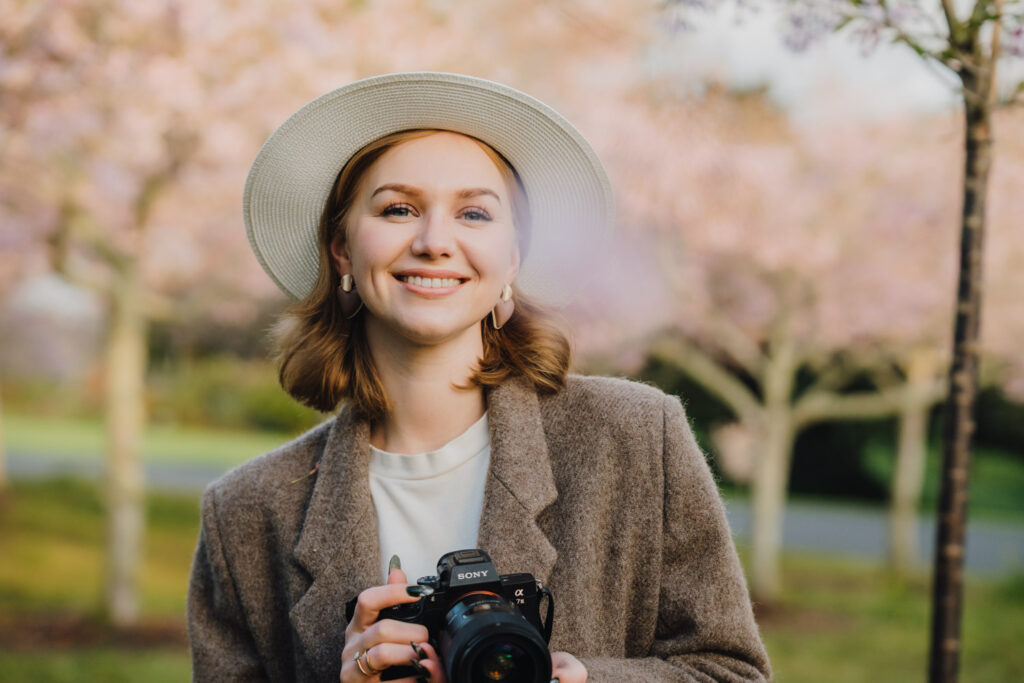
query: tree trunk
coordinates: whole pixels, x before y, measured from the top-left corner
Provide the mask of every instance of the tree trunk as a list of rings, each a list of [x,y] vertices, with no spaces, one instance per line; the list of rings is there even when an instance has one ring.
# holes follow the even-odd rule
[[[780,560],[789,466],[793,443],[793,434],[786,417],[775,412],[774,418],[768,411],[762,429],[763,445],[756,464],[752,496],[752,557],[751,590],[756,600],[769,602],[777,599],[781,591],[781,573]]]
[[[980,301],[982,286],[981,262],[988,176],[991,164],[990,95],[993,79],[994,62],[979,46],[969,51],[975,64],[962,72],[966,126],[965,144],[966,148],[959,279],[954,332],[953,355],[949,378],[950,389],[945,408],[942,471],[933,591],[933,614],[930,649],[929,680],[933,683],[957,681],[961,645],[960,630],[962,607],[963,573],[971,441],[975,426],[973,412],[977,388],[977,344],[980,326]]]
[[[898,575],[908,576],[917,563],[918,551],[918,511],[924,478],[927,447],[928,421],[932,400],[929,395],[936,362],[931,352],[920,351],[913,354],[906,365],[906,393],[899,415],[899,430],[895,472],[893,477],[889,518],[889,564]]]
[[[143,479],[141,457],[142,434],[144,421],[144,380],[146,357],[146,325],[140,305],[140,287],[135,263],[118,267],[112,297],[106,368],[107,400],[106,410],[108,442],[107,500],[108,512],[107,612],[113,623],[122,626],[133,624],[138,619],[138,582],[143,524]]]
[[[766,601],[776,600],[781,592],[781,571],[780,562],[782,535],[789,469],[794,438],[792,402],[792,390],[795,373],[795,351],[789,342],[781,341],[766,362],[764,377],[764,410],[758,430],[763,444],[755,469],[752,508],[752,543],[753,547],[751,589],[756,599]]]
[[[3,428],[3,413],[2,396],[0,396],[0,495],[7,490],[9,484],[6,461],[6,452]]]

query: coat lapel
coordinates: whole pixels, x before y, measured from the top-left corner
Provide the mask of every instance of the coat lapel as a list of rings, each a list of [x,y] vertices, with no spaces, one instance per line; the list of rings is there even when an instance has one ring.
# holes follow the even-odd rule
[[[379,540],[376,517],[368,485],[369,452],[367,424],[353,419],[350,410],[344,409],[335,420],[321,459],[301,532],[293,552],[294,559],[312,576],[312,584],[290,610],[290,620],[309,661],[321,679],[336,679],[344,640],[346,602],[368,587],[380,584]]]
[[[336,678],[343,646],[345,603],[366,588],[380,584],[380,554],[376,515],[369,489],[369,427],[344,409],[335,420],[320,462],[303,526],[293,552],[294,559],[312,576],[312,583],[290,610],[289,617],[303,649],[319,678]],[[500,573],[527,572],[544,582],[548,581],[558,554],[537,522],[538,515],[557,498],[536,392],[522,380],[513,380],[488,393],[488,419],[491,443],[491,459],[478,534],[478,546],[488,551]]]
[[[488,393],[488,419],[491,443],[491,459],[478,535],[478,546],[489,553],[500,573],[527,572],[544,582],[548,581],[558,553],[539,525],[537,519],[541,512],[555,501],[557,494],[541,419],[539,402],[535,390],[522,380],[517,379],[506,383]]]

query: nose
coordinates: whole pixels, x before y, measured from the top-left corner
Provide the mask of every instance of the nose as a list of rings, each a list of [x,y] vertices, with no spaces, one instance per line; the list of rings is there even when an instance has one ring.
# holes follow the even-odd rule
[[[432,258],[439,258],[453,255],[454,250],[454,239],[453,226],[441,211],[429,211],[424,215],[411,247],[414,255]]]

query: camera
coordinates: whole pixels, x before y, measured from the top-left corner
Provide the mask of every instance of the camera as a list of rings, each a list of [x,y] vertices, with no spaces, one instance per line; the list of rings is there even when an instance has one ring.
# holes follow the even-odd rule
[[[450,683],[549,683],[551,676],[551,659],[547,644],[550,638],[554,604],[550,592],[529,573],[499,575],[488,554],[482,549],[467,549],[447,553],[438,560],[436,576],[421,577],[418,581],[425,594],[417,602],[398,605],[382,610],[378,619],[392,619],[426,625],[432,645],[438,652]],[[383,671],[382,680],[392,680],[416,675],[410,667],[393,667]],[[540,605],[542,597],[547,599],[547,618],[541,622]]]

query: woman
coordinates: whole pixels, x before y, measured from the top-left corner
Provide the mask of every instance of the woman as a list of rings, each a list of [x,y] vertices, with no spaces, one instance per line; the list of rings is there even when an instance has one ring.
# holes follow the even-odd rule
[[[417,600],[425,590],[408,582],[429,573],[442,553],[463,548],[484,548],[502,573],[528,572],[548,586],[558,603],[550,642],[553,680],[576,681],[762,680],[771,675],[716,489],[678,401],[651,388],[620,380],[570,376],[568,342],[520,292],[526,256],[575,223],[601,230],[612,214],[607,178],[591,148],[565,119],[530,97],[494,82],[452,74],[410,73],[366,79],[327,94],[298,111],[270,137],[251,169],[244,202],[249,240],[269,275],[299,300],[277,328],[281,383],[296,399],[327,412],[342,406],[336,417],[271,453],[240,466],[210,486],[202,502],[202,526],[190,584],[189,627],[196,680],[380,680],[381,670],[411,663],[421,680],[444,681],[445,673],[423,625],[380,618],[383,609]],[[357,597],[350,621],[344,608]]]

